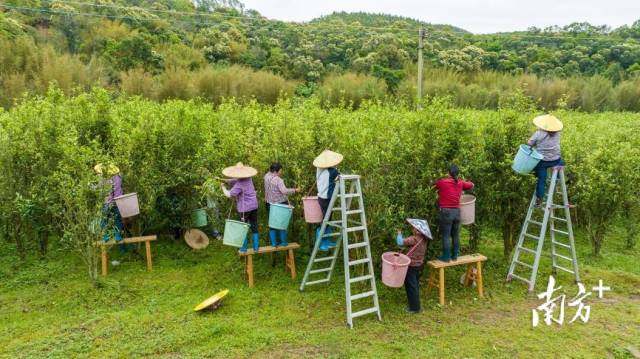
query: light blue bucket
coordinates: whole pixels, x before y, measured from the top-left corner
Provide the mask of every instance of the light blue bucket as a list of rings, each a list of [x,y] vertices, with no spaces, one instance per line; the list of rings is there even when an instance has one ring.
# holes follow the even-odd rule
[[[225,223],[225,227],[223,237],[223,244],[226,245],[240,248],[247,237],[250,226],[249,224],[243,222],[227,219]]]
[[[293,207],[283,204],[271,204],[269,214],[269,227],[273,229],[283,230],[287,230],[293,211]]]
[[[515,157],[512,165],[512,169],[516,172],[523,175],[528,175],[544,157],[542,155],[530,146],[524,144],[519,146],[519,150]]]

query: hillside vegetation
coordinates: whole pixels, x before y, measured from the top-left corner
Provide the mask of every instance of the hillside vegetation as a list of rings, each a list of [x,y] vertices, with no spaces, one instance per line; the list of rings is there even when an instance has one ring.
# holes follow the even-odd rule
[[[219,103],[220,98],[229,96],[252,97],[263,103],[275,103],[278,95],[309,96],[318,92],[328,104],[353,101],[356,106],[364,98],[388,97],[412,103],[415,99],[415,71],[418,26],[426,27],[425,56],[427,67],[433,70],[425,77],[426,95],[451,95],[458,106],[478,108],[497,108],[501,100],[520,88],[542,109],[569,108],[590,111],[618,110],[637,111],[640,107],[638,79],[640,72],[640,22],[614,29],[582,23],[510,33],[475,35],[450,25],[434,25],[396,16],[359,13],[337,13],[305,23],[288,23],[265,18],[237,2],[202,1],[144,1],[122,0],[98,2],[62,0],[9,0],[0,4],[0,46],[3,50],[0,56],[0,105],[9,107],[25,93],[43,94],[52,80],[68,93],[87,90],[96,84],[156,100],[202,97]],[[334,88],[337,76],[357,76],[363,79],[352,84],[345,80],[338,94]]]

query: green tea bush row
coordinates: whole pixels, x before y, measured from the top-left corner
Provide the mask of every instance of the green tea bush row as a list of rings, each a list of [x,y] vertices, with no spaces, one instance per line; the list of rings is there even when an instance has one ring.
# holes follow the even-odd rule
[[[74,193],[82,193],[93,176],[92,167],[97,162],[114,161],[122,170],[125,192],[138,192],[142,214],[132,222],[134,234],[153,233],[172,233],[189,227],[191,211],[204,205],[199,186],[226,167],[241,161],[260,170],[255,182],[262,200],[262,176],[272,161],[283,163],[285,183],[308,190],[314,185],[315,173],[311,160],[327,147],[345,155],[340,172],[362,174],[368,222],[375,252],[392,248],[391,236],[407,216],[427,218],[434,227],[437,222],[437,200],[430,182],[446,173],[447,164],[455,162],[461,167],[463,176],[476,182],[478,226],[500,230],[505,242],[505,254],[512,249],[534,187],[534,176],[517,176],[510,168],[516,149],[534,130],[531,120],[536,113],[526,98],[517,94],[498,111],[453,109],[446,101],[434,100],[418,111],[379,102],[363,102],[357,112],[347,108],[324,108],[316,101],[281,100],[274,106],[261,105],[254,101],[244,104],[225,102],[214,108],[210,103],[176,100],[159,103],[140,98],[121,98],[101,89],[73,97],[66,96],[58,88],[51,88],[45,97],[30,99],[0,114],[0,209],[5,237],[14,242],[22,255],[31,248],[39,248],[43,256],[47,249],[41,238],[64,238],[73,216],[68,211],[86,209],[93,211],[89,195],[77,195],[79,204],[73,204]],[[565,122],[562,146],[568,174],[571,201],[578,205],[579,225],[587,229],[596,255],[600,250],[608,227],[622,211],[637,211],[640,155],[640,115],[628,113],[589,114],[561,111],[556,114]],[[291,199],[296,206],[293,236],[310,236],[310,227],[304,223],[299,196]],[[230,203],[218,193],[218,226],[227,215]],[[261,232],[266,236],[266,210],[261,206]]]

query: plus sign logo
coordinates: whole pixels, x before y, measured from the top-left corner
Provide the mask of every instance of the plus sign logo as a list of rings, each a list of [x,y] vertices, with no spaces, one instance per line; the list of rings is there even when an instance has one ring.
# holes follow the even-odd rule
[[[600,279],[599,282],[598,286],[592,288],[592,290],[598,293],[598,298],[602,299],[603,297],[603,293],[606,291],[611,291],[611,289],[612,288],[603,286],[603,280]]]

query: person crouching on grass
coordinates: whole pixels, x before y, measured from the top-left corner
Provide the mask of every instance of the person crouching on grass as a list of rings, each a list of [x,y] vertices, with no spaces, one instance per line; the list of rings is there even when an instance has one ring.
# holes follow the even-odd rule
[[[280,163],[273,163],[270,167],[269,171],[264,175],[265,193],[265,197],[267,213],[269,213],[271,204],[281,204],[288,205],[288,195],[300,192],[300,188],[287,188],[284,183],[283,179],[281,178],[282,170]],[[280,245],[284,246],[288,246],[288,234],[287,230],[280,230],[269,228],[269,236],[271,245],[275,247],[279,245],[276,236],[279,231]]]
[[[458,257],[460,245],[459,241],[460,223],[460,202],[462,191],[471,189],[475,186],[472,182],[458,179],[459,173],[459,168],[455,165],[450,165],[448,171],[450,176],[437,180],[434,184],[438,191],[439,197],[439,226],[442,237],[443,245],[443,254],[438,259],[445,262],[456,261]],[[450,246],[453,239],[453,248]]]
[[[245,166],[240,162],[234,166],[228,167],[223,170],[223,174],[231,179],[221,179],[221,180],[234,186],[229,191],[222,183],[221,185],[224,195],[229,198],[234,197],[237,203],[236,207],[240,215],[242,221],[250,224],[252,234],[253,248],[256,253],[259,248],[259,237],[257,221],[257,217],[258,201],[254,185],[251,177],[257,175],[257,170],[249,166]],[[239,252],[247,252],[249,240],[247,236],[240,249]]]
[[[396,241],[399,246],[411,247],[407,254],[411,261],[406,275],[404,284],[408,301],[408,307],[406,311],[411,314],[416,314],[420,312],[421,306],[419,294],[420,290],[419,282],[424,268],[424,260],[428,245],[426,241],[432,239],[431,231],[426,220],[418,219],[407,219],[407,221],[412,227],[412,235],[405,239],[399,229]]]

